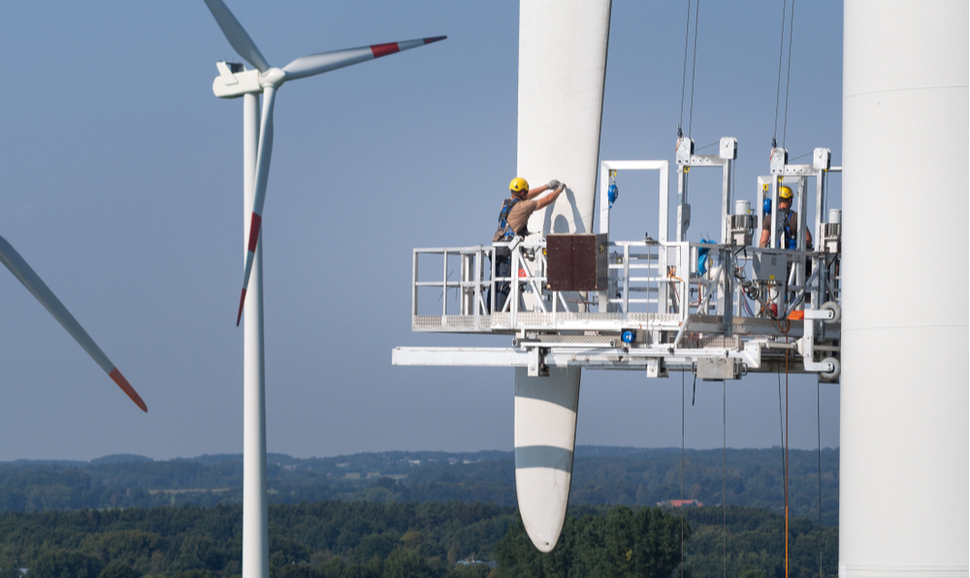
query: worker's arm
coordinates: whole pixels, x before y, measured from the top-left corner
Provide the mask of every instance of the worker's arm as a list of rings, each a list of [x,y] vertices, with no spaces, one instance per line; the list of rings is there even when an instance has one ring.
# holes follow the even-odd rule
[[[532,189],[526,194],[525,199],[527,200],[531,200],[533,199],[547,190],[548,190],[548,185],[542,185]]]
[[[805,247],[811,247],[812,245],[812,238],[811,234],[807,228],[806,229],[805,231],[806,235],[806,243]]]
[[[566,187],[561,183],[558,188],[551,194],[544,197],[536,201],[536,210],[541,209],[553,203],[563,191]]]
[[[529,200],[533,199],[547,190],[559,187],[561,184],[559,181],[555,179],[546,184],[532,189],[526,194],[525,199]]]
[[[763,248],[767,248],[769,243],[770,237],[770,231],[767,229],[763,229],[761,235],[759,246]]]

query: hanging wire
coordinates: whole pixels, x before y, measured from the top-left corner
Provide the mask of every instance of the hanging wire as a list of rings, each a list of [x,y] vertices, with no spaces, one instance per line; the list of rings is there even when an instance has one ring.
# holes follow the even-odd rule
[[[682,393],[681,397],[682,405],[682,435],[681,486],[682,493],[681,500],[681,565],[680,572],[681,578],[684,578],[685,552],[685,516],[686,510],[684,502],[685,498],[685,404],[685,375],[682,370]]]
[[[817,439],[818,475],[817,479],[818,485],[818,540],[819,562],[819,577],[823,578],[822,553],[822,486],[821,455],[820,415],[820,375],[817,375]]]
[[[783,1],[783,13],[781,23],[781,34],[779,54],[778,76],[776,94],[776,103],[774,125],[772,139],[772,149],[776,146],[777,125],[780,97],[781,74],[784,50],[785,18],[787,13],[787,0]]]
[[[678,137],[682,137],[682,125],[684,108],[686,85],[687,60],[689,43],[690,17],[690,10],[691,0],[688,0],[687,7],[687,23],[685,31],[685,38],[684,61],[683,67],[682,90],[680,113],[678,125]]]
[[[691,97],[689,118],[688,137],[690,138],[692,134],[692,120],[694,96],[694,85],[696,77],[696,64],[697,44],[698,30],[699,8],[699,0],[695,0],[694,44],[692,60],[693,60],[692,67]]]
[[[722,541],[723,563],[723,578],[727,577],[727,566],[726,543],[727,536],[726,519],[726,478],[727,474],[726,467],[726,381],[722,381],[722,473]]]
[[[792,0],[792,9],[790,13],[789,36],[788,61],[788,66],[786,84],[786,91],[783,136],[782,147],[786,149],[788,109],[790,80],[792,50],[793,26],[795,0]]]
[[[780,430],[781,447],[784,448],[784,422],[783,407],[781,383],[781,375],[779,371],[777,374],[778,378],[778,390],[779,408]],[[782,451],[782,461],[783,469],[785,466],[784,462],[785,458],[784,451]]]
[[[789,357],[789,351],[786,347],[785,352],[785,442],[784,450],[785,454],[785,473],[784,477],[785,509],[785,578],[789,578],[789,457],[788,453],[789,443]],[[786,344],[788,342],[786,330]]]

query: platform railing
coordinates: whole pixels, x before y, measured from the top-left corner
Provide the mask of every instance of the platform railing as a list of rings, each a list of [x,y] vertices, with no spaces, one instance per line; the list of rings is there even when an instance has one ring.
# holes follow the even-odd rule
[[[649,241],[608,243],[608,285],[596,292],[562,292],[549,289],[545,239],[538,239],[453,248],[421,248],[413,251],[412,304],[412,328],[417,331],[480,332],[508,333],[528,329],[555,331],[560,330],[611,331],[637,326],[657,330],[679,331],[692,319],[702,319],[708,327],[717,323],[728,336],[738,319],[786,320],[810,301],[816,309],[824,301],[839,301],[840,294],[837,256],[807,251],[793,251],[701,243]],[[788,278],[769,282],[755,280],[753,262],[757,254],[781,256]],[[511,256],[511,274],[503,277],[497,274],[495,251],[509,249]],[[508,283],[508,299],[502,304],[497,296],[502,285]],[[812,263],[808,275],[805,263]]]

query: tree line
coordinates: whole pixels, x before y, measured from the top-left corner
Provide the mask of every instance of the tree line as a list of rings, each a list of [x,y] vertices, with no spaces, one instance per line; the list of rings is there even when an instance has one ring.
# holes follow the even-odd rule
[[[269,507],[270,561],[272,578],[447,578],[680,576],[716,578],[725,571],[744,578],[782,578],[784,574],[784,518],[764,509],[739,507],[674,510],[620,506],[571,506],[560,541],[550,554],[542,554],[531,545],[514,507],[462,502],[390,503],[333,501]],[[20,568],[28,568],[28,578],[130,578],[145,577],[201,578],[230,577],[241,575],[242,510],[239,505],[221,505],[209,508],[189,506],[0,514],[0,578],[22,578]],[[823,574],[834,575],[837,570],[837,528],[818,526],[807,519],[794,519],[790,525],[791,577],[806,578]]]

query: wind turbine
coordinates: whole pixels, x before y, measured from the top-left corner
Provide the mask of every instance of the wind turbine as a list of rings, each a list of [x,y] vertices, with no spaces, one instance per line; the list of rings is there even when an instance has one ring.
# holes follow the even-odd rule
[[[17,251],[2,237],[0,237],[0,260],[28,290],[50,313],[109,376],[132,400],[137,406],[147,413],[147,407],[143,400],[117,368],[108,358],[73,316]]]
[[[315,75],[435,42],[447,38],[442,36],[381,44],[308,55],[297,58],[282,68],[270,66],[248,34],[222,0],[204,0],[235,52],[256,69],[245,71],[241,65],[217,62],[220,75],[213,81],[213,92],[220,98],[244,97],[244,209],[251,217],[243,222],[246,247],[243,282],[236,324],[245,316],[244,337],[244,474],[243,521],[243,578],[269,576],[266,486],[265,387],[263,358],[261,242],[259,236],[273,144],[273,114],[277,89],[285,82]],[[258,102],[260,93],[263,97],[261,115]]]

